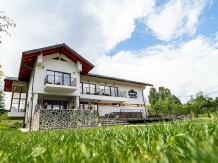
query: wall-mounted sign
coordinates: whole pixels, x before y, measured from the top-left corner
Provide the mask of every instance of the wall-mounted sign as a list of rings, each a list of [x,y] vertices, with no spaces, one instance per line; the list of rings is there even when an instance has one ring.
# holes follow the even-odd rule
[[[132,89],[129,91],[128,90],[129,97],[132,98],[137,98],[137,92]]]

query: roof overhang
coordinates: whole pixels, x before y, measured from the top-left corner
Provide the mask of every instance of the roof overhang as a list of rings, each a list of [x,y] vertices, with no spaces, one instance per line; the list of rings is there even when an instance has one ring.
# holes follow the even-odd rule
[[[12,92],[12,89],[13,81],[18,81],[17,78],[13,77],[6,77],[4,80],[5,84],[4,82],[4,92]]]
[[[20,67],[18,78],[20,80],[25,81],[29,81],[30,76],[38,55],[40,55],[40,54],[44,56],[50,55],[56,53],[64,54],[67,57],[71,60],[76,63],[78,60],[81,64],[82,62],[82,70],[79,74],[83,75],[87,73],[93,68],[94,68],[94,65],[85,59],[76,52],[69,47],[65,44],[59,44],[57,45],[51,46],[38,49],[30,50],[31,51],[26,51],[22,53],[22,57]]]
[[[106,76],[102,75],[99,75],[91,73],[88,73],[83,76],[87,76],[92,77],[105,79],[118,81],[123,82],[132,83],[141,85],[146,86],[154,86],[152,84],[140,82],[129,80],[119,78]]]

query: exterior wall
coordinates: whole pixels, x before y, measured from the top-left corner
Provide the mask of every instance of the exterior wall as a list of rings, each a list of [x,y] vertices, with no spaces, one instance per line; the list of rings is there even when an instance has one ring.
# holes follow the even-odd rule
[[[33,92],[35,93],[52,94],[56,95],[54,94],[73,96],[79,96],[80,94],[80,73],[77,72],[77,64],[72,61],[65,56],[66,55],[61,55],[57,53],[56,54],[45,56],[43,56],[42,63],[41,65],[35,66],[35,73],[34,90]],[[63,72],[68,73],[70,73],[72,78],[76,78],[77,86],[77,90],[72,93],[60,92],[56,92],[44,91],[44,80],[47,74],[46,75],[47,70]],[[51,59],[56,57],[60,57],[66,60],[68,62],[63,61]]]
[[[80,78],[81,82],[86,83],[95,84],[96,86],[96,88],[100,88],[100,85],[104,85],[109,86],[118,87],[118,91],[125,91],[127,96],[127,100],[125,102],[123,101],[118,101],[108,100],[111,98],[106,96],[103,96],[106,99],[102,100],[102,96],[99,99],[99,103],[98,108],[99,112],[99,116],[103,116],[112,112],[120,112],[120,109],[137,110],[143,110],[143,111],[145,115],[145,108],[142,93],[143,88],[144,90],[144,86],[137,84],[130,83],[117,81],[110,80],[106,79],[96,78],[85,76]],[[137,91],[137,98],[130,98],[128,94],[128,90],[129,92],[132,88],[136,93]],[[85,95],[84,97],[89,96],[91,100],[92,99],[96,99],[96,95]],[[116,106],[112,106],[112,103],[119,103],[120,105],[120,107]],[[138,107],[135,107],[131,105],[134,104],[139,104]],[[120,97],[112,97],[115,98],[122,98]],[[84,96],[82,94],[81,97],[83,97]],[[103,105],[101,104],[104,103]]]
[[[33,111],[34,114],[35,106],[37,103],[38,98],[38,94],[51,95],[69,96],[75,97],[80,95],[80,74],[77,70],[77,64],[72,61],[65,56],[66,55],[61,55],[57,53],[51,55],[45,56],[42,57],[42,62],[40,65],[36,63],[35,64],[32,72],[30,76],[29,88],[28,93],[27,104],[26,121],[26,123],[28,118],[30,118],[32,105],[33,105]],[[60,92],[58,92],[44,91],[44,81],[47,74],[47,70],[63,72],[71,74],[71,78],[76,78],[77,90],[72,93]],[[55,57],[60,57],[67,61],[68,62],[58,60],[54,60]],[[32,93],[34,94],[34,98],[33,103],[31,101]],[[33,82],[33,74],[34,76],[34,85]],[[33,84],[33,93],[32,91],[32,83]]]
[[[39,130],[61,129],[73,128],[86,127],[91,127],[98,126],[98,116],[97,111],[83,110],[67,110],[63,109],[59,110],[52,110],[42,109],[33,115],[32,128],[34,131]],[[29,122],[28,125],[27,127],[29,127]]]

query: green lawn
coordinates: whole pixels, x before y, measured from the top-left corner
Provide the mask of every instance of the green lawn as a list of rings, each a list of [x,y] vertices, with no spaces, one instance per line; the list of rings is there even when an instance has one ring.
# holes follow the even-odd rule
[[[0,127],[0,162],[51,162],[73,162],[77,163],[84,162],[101,162],[116,162],[121,163],[134,162],[138,163],[147,162],[207,162],[218,162],[218,121],[213,119],[206,120],[202,119],[191,121],[180,121],[168,122],[150,123],[146,125],[136,126],[103,127],[97,128],[87,128],[51,131],[43,131],[22,133],[17,129],[9,127],[11,121],[2,120]]]

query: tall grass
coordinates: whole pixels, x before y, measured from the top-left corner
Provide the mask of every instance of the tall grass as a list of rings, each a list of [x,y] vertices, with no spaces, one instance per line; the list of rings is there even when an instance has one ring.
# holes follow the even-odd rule
[[[112,127],[90,128],[64,130],[52,131],[45,131],[25,133],[19,132],[18,130],[8,131],[0,131],[0,162],[79,162],[119,162],[139,162],[137,163],[148,162],[218,162],[218,123],[215,121],[203,121],[196,123],[189,122],[187,123],[182,123],[178,122],[157,123],[141,126],[128,126]]]

